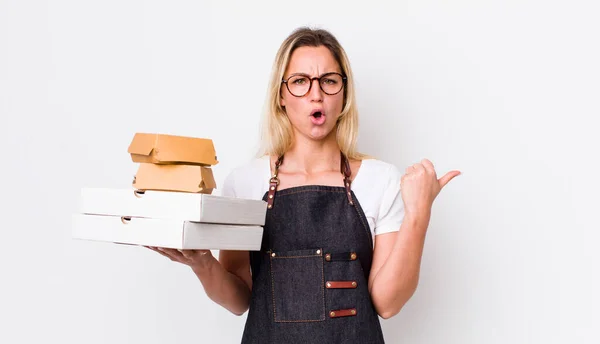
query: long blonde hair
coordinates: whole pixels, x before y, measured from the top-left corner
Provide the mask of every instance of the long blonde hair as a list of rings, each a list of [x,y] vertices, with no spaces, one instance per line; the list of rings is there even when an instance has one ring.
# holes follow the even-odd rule
[[[336,125],[336,139],[342,153],[348,158],[361,160],[367,156],[356,151],[356,144],[358,132],[358,112],[355,97],[354,80],[348,57],[337,39],[329,32],[323,29],[313,29],[306,27],[300,27],[291,33],[280,46],[273,64],[262,123],[261,132],[261,147],[258,156],[269,155],[282,156],[291,146],[293,142],[293,130],[285,111],[281,106],[280,99],[282,84],[282,79],[289,63],[290,58],[295,49],[305,46],[317,47],[324,46],[329,49],[340,67],[342,74],[346,76],[347,80],[344,90],[344,102],[341,114]]]

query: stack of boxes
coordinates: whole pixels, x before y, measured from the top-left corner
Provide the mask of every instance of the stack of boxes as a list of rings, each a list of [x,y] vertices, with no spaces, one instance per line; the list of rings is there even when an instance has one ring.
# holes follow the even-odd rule
[[[136,133],[128,149],[133,162],[139,163],[139,167],[133,181],[133,187],[139,190],[153,190],[200,193],[211,194],[216,185],[211,167],[218,163],[216,154],[212,140],[208,139],[159,134]]]
[[[73,215],[72,237],[76,239],[183,249],[260,250],[267,206],[266,201],[234,198],[212,195],[216,185],[211,167],[218,163],[212,140],[208,139],[160,134],[136,133],[128,149],[131,159],[139,165],[132,182],[132,189],[87,188],[81,189],[80,211]]]

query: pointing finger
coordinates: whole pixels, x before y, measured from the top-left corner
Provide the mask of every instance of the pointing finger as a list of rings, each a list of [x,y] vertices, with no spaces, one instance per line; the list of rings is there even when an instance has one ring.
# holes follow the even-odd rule
[[[461,174],[461,172],[459,171],[451,171],[447,173],[442,177],[438,180],[440,184],[440,188],[442,188],[451,180],[455,177]]]

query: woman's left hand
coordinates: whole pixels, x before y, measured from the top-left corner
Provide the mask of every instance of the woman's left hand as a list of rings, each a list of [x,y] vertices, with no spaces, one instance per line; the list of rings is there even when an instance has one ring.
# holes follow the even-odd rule
[[[460,174],[460,171],[451,171],[444,175],[442,178],[438,179],[433,165],[430,160],[424,159],[419,163],[414,164],[406,169],[405,174],[401,179],[401,193],[405,207],[405,212],[406,216],[410,216],[417,217],[430,215],[431,208],[435,199],[445,185],[452,179]]]

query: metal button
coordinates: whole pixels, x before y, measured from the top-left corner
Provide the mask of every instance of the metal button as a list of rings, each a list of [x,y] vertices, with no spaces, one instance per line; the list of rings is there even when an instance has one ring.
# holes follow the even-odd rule
[[[274,195],[269,195],[269,199],[270,197],[272,200],[273,196]]]
[[[274,190],[275,190],[275,187],[273,186],[269,189]]]
[[[357,286],[357,283],[356,282],[352,282],[352,286],[355,287]]]
[[[330,254],[326,254],[325,257],[326,261],[330,261],[331,259],[331,255]]]
[[[356,260],[357,256],[356,253],[352,253],[350,257],[351,259],[352,260]]]
[[[277,254],[273,252],[271,255],[273,257],[277,256],[275,255]]]
[[[270,205],[269,203],[268,208],[271,209],[272,207],[271,203]]]
[[[331,311],[330,313],[330,317],[335,317],[335,312]]]
[[[331,283],[329,282],[328,281],[326,285],[328,289],[329,288],[331,287]]]
[[[356,310],[352,309],[351,312],[352,315],[355,315],[356,314]]]
[[[316,251],[316,254],[321,254],[321,250],[320,249]]]

